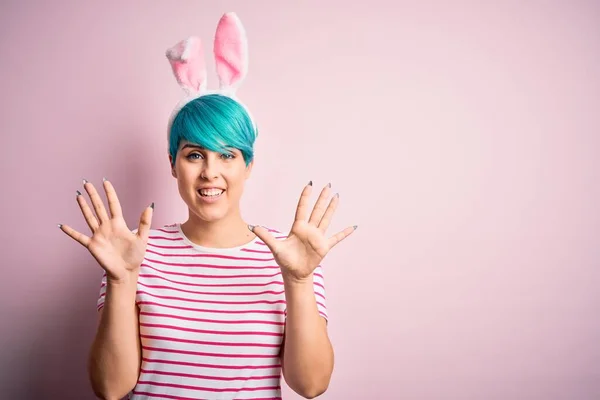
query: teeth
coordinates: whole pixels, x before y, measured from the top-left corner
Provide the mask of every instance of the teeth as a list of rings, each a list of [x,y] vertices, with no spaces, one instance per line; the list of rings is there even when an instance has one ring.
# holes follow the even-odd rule
[[[201,188],[200,193],[202,196],[217,196],[223,193],[224,191],[225,190],[217,189],[202,189]]]

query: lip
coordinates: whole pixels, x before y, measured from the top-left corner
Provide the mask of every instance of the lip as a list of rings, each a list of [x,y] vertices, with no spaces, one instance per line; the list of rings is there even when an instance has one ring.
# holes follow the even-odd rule
[[[226,191],[225,189],[214,187],[202,187],[204,188],[199,188],[196,190],[197,196],[202,202],[207,203],[214,203],[218,201],[223,195]],[[224,191],[220,194],[221,195],[210,197],[206,197],[201,195],[199,191],[203,189],[215,189]]]
[[[211,186],[205,186],[201,187],[197,187],[197,189],[195,190],[210,189],[225,190],[224,188]]]

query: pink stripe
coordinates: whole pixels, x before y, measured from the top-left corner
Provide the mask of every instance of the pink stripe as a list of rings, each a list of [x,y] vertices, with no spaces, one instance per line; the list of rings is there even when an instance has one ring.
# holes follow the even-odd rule
[[[175,396],[171,395],[155,393],[147,392],[143,391],[133,390],[132,393],[136,395],[139,395],[149,397],[158,397],[162,399],[167,399],[182,400],[204,400],[202,399],[197,397],[191,398],[187,397],[183,397],[179,395]]]
[[[185,282],[181,281],[177,281],[166,278],[159,275],[151,274],[144,274],[140,273],[138,277],[151,278],[155,278],[167,281],[173,283],[183,285],[198,287],[262,287],[275,284],[276,285],[283,285],[283,282],[277,281],[271,281],[263,283],[252,283],[220,284],[196,283]]]
[[[137,291],[136,294],[147,294],[154,297],[158,298],[174,300],[179,300],[183,301],[203,303],[214,304],[238,304],[242,305],[257,304],[286,304],[285,300],[279,300],[271,301],[265,300],[249,301],[245,302],[225,301],[220,301],[201,299],[189,299],[170,296],[163,296],[143,291]],[[321,301],[320,303],[317,299],[316,303],[325,309],[326,307]],[[106,294],[105,292],[100,294],[99,299],[105,298]],[[325,300],[325,297],[319,293],[314,293],[317,295]]]
[[[258,369],[277,368],[281,368],[281,364],[259,365],[246,365],[244,366],[228,365],[204,364],[179,361],[165,360],[142,358],[142,361],[149,363],[165,364],[185,366],[198,367],[206,368],[223,369]]]
[[[179,246],[169,246],[165,245],[163,246],[150,243],[148,243],[148,246],[165,249],[192,249],[193,247],[189,245]]]
[[[284,333],[271,332],[249,331],[241,331],[237,332],[233,331],[220,331],[208,330],[194,329],[161,324],[140,323],[139,325],[145,327],[149,327],[169,329],[188,332],[201,333],[215,334],[220,335],[250,335],[267,336],[271,336],[282,337]]]
[[[163,228],[159,228],[155,230],[165,233],[171,234],[175,234],[180,233],[177,230],[173,231],[167,230]]]
[[[157,397],[169,399],[180,400],[203,400],[197,397],[191,398],[187,397],[175,396],[164,394],[159,394],[148,392],[133,390],[133,394],[140,395],[150,397]],[[282,400],[282,397],[270,397],[268,398],[244,398],[238,400]]]
[[[203,264],[183,263],[179,263],[167,262],[146,258],[146,261],[164,265],[172,266],[191,267],[198,267],[213,268],[229,270],[234,269],[271,269],[273,268],[280,269],[279,265],[259,266],[248,265],[244,266],[217,265],[213,264]]]
[[[201,309],[185,307],[167,305],[148,301],[140,301],[137,305],[153,305],[161,307],[181,310],[197,312],[215,313],[238,314],[256,313],[267,314],[271,314],[284,315],[283,311],[275,310],[259,310],[255,309],[247,310],[229,310],[213,309],[215,310],[207,309]]]
[[[193,253],[161,253],[147,249],[146,252],[150,253],[165,257],[190,257],[211,258],[226,259],[230,260],[253,261],[274,261],[274,258],[261,258],[243,257],[239,257],[223,255],[215,254]]]
[[[140,334],[140,337],[152,340],[161,340],[173,342],[185,343],[192,344],[211,345],[215,346],[238,347],[242,347],[279,348],[280,346],[279,344],[259,343],[247,343],[225,342],[219,342],[203,341],[187,339],[176,338],[165,336],[150,335]]]
[[[169,314],[157,313],[143,311],[139,313],[140,315],[149,316],[169,318],[188,321],[201,322],[213,323],[220,324],[264,324],[282,326],[285,324],[281,322],[272,321],[254,320],[220,320],[206,319],[186,317]]]
[[[281,387],[276,386],[249,388],[245,387],[241,388],[218,388],[202,387],[196,386],[165,383],[150,381],[144,381],[140,380],[137,384],[145,384],[154,386],[169,387],[184,389],[204,391],[215,392],[238,392],[251,391],[274,390],[279,390]]]
[[[233,278],[250,278],[261,277],[272,278],[281,274],[279,272],[271,274],[253,274],[231,275],[224,275],[202,274],[192,274],[179,272],[165,271],[143,263],[140,267],[146,267],[161,273],[169,275],[185,276],[189,277],[206,278],[222,279]]]
[[[239,305],[262,304],[285,304],[285,300],[266,300],[246,301],[242,301],[238,302],[234,301],[221,301],[201,299],[193,299],[185,298],[170,296],[165,296],[159,295],[144,291],[138,291],[137,294],[146,294],[150,296],[163,299],[183,301],[197,303],[220,304]]]
[[[149,236],[149,239],[163,240],[176,241],[183,241],[183,238],[180,237],[172,238],[161,236]]]
[[[200,352],[183,350],[162,348],[156,347],[152,347],[142,346],[142,349],[155,352],[158,352],[180,354],[200,356],[208,357],[225,358],[247,358],[270,359],[276,359],[279,357],[278,353],[269,355],[263,354],[236,354],[218,353]]]
[[[278,295],[284,294],[284,291],[273,291],[249,292],[205,292],[188,290],[179,288],[160,285],[150,285],[143,283],[139,282],[137,284],[148,288],[159,289],[173,290],[174,291],[202,295],[228,296],[251,296],[267,294]]]
[[[205,292],[195,291],[172,287],[160,285],[150,285],[139,282],[138,281],[138,285],[154,289],[164,289],[193,294],[205,295],[228,296],[252,296],[268,294],[277,295],[285,294],[285,291],[272,291],[250,292]],[[326,300],[325,296],[318,292],[314,292],[316,296],[320,297],[324,300]],[[325,307],[323,304],[317,301],[317,303]],[[101,294],[105,296],[105,293]]]
[[[273,253],[269,250],[263,250],[245,249],[241,249],[241,251],[256,253],[265,254],[271,254]]]
[[[142,368],[140,370],[142,373],[151,374],[171,376],[193,378],[200,379],[204,379],[226,381],[240,381],[257,380],[274,379],[278,379],[281,377],[279,375],[259,376],[233,377],[214,376],[182,373],[168,372],[156,370],[146,370]]]

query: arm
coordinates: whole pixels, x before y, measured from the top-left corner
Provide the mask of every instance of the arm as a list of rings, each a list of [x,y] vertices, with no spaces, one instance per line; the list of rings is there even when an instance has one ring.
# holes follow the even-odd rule
[[[286,278],[284,282],[287,310],[287,314],[284,340],[281,353],[281,359],[283,374],[287,384],[298,394],[309,399],[319,396],[327,390],[333,370],[334,360],[334,352],[327,333],[327,322],[318,312],[312,279],[300,282],[295,282]]]
[[[109,281],[106,287],[106,294],[104,306],[100,311],[99,327],[92,345],[89,358],[88,371],[94,393],[101,399],[110,400],[116,400],[122,398],[135,387],[140,372],[141,356],[141,346],[139,337],[138,310],[135,302],[136,286],[135,282],[113,283]]]
[[[103,279],[107,284],[100,289],[105,291],[105,297],[97,301],[102,307],[99,324],[89,355],[88,372],[93,390],[97,396],[105,400],[120,399],[134,388],[139,375],[141,362],[141,347],[139,335],[139,316],[135,301],[139,269],[144,257],[149,236],[154,202],[142,212],[137,232],[130,231],[124,219],[119,199],[111,182],[104,178],[103,183],[108,202],[109,210],[105,208],[102,200],[93,184],[84,179],[84,188],[88,193],[95,212],[94,213],[79,190],[76,198],[85,219],[92,233],[91,237],[83,234],[67,225],[59,224],[60,229],[87,249],[105,272]]]
[[[334,360],[333,350],[327,334],[326,322],[320,315],[315,296],[314,282],[315,272],[330,249],[335,246],[355,231],[357,226],[348,227],[329,238],[324,235],[339,201],[337,193],[329,202],[329,206],[325,207],[331,188],[330,183],[323,189],[310,216],[308,204],[312,185],[312,180],[303,190],[299,201],[291,231],[284,240],[278,240],[265,227],[248,225],[250,229],[268,246],[281,270],[287,307],[287,314],[284,339],[281,354],[284,378],[290,387],[299,394],[308,398],[316,397],[324,392],[328,387],[333,368]]]

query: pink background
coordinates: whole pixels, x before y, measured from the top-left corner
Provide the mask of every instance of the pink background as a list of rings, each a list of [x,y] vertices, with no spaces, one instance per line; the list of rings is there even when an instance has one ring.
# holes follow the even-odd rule
[[[600,154],[600,5],[592,1],[484,2],[398,2],[370,1],[350,6],[350,2],[209,1],[11,1],[0,5],[0,64],[2,172],[2,245],[0,394],[7,399],[93,399],[84,370],[86,354],[96,326],[96,302],[101,271],[86,250],[57,230],[56,223],[68,223],[87,232],[74,197],[83,177],[99,185],[104,175],[115,183],[129,222],[134,225],[146,204],[156,201],[154,226],[183,220],[187,213],[168,170],[165,129],[168,115],[180,95],[164,55],[165,48],[194,33],[210,41],[218,19],[225,11],[236,11],[246,26],[250,42],[250,74],[240,93],[261,125],[256,166],[244,199],[243,212],[248,221],[287,229],[302,186],[311,178],[319,188],[331,180],[342,199],[331,232],[356,223],[357,233],[333,250],[325,261],[331,334],[336,352],[336,369],[326,399],[394,399],[579,400],[600,398]],[[285,388],[285,399],[298,398]]]

